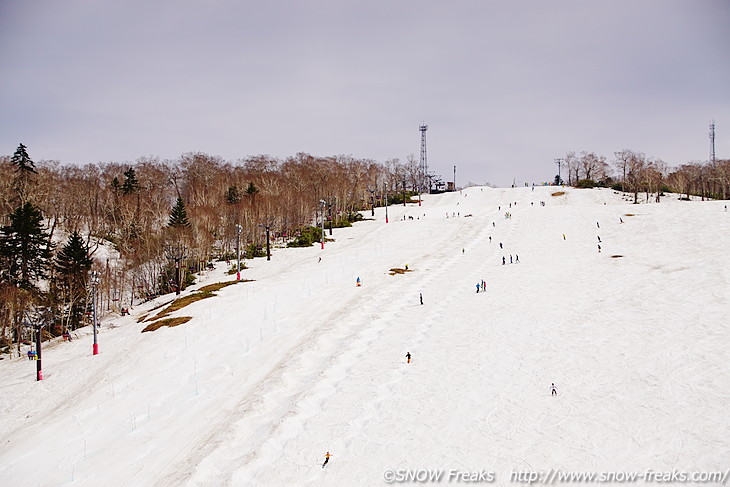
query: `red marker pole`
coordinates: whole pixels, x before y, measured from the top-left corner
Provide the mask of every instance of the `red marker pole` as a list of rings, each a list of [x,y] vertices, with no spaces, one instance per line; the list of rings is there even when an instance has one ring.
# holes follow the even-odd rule
[[[92,300],[92,304],[93,334],[93,347],[92,351],[93,355],[98,355],[97,328],[97,287],[99,280],[98,272],[92,270],[91,276],[92,292],[93,290]]]

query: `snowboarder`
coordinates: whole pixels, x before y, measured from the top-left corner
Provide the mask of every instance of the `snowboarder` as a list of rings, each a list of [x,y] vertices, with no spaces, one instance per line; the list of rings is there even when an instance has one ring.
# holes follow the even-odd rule
[[[419,293],[420,303],[422,305],[424,304],[423,301],[422,293]]]
[[[410,364],[411,359],[411,355],[410,352],[406,352],[408,353],[405,355],[407,359],[407,363]]]
[[[326,467],[325,466],[328,462],[331,456],[328,450],[325,456],[325,460],[323,464],[322,463],[322,468]]]
[[[557,395],[557,391],[555,386],[554,383],[551,383],[551,395],[553,396]]]
[[[480,292],[480,288],[481,284],[479,283],[477,283],[476,286],[476,293],[479,293]]]

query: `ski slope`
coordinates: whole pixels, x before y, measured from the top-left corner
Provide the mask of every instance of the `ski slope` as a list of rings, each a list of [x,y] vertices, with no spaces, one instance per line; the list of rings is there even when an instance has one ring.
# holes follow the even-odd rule
[[[280,249],[267,260],[251,260],[241,277],[255,280],[230,286],[171,315],[194,317],[186,324],[142,334],[138,318],[173,295],[133,308],[131,316],[108,319],[99,333],[100,355],[92,356],[91,330],[81,330],[75,341],[43,344],[44,381],[35,382],[35,363],[22,358],[0,360],[0,478],[5,486],[201,486],[320,486],[383,485],[385,469],[447,469],[496,472],[495,485],[510,485],[514,470],[612,471],[714,470],[730,468],[730,320],[730,214],[724,211],[725,202],[682,202],[670,196],[658,204],[631,205],[610,189],[564,189],[565,195],[552,197],[553,187],[495,189],[478,187],[440,195],[425,195],[423,205],[391,206],[387,225],[381,207],[373,220],[336,230],[326,248]],[[200,285],[229,279],[221,265],[203,279]],[[407,265],[411,272],[389,276],[388,269]],[[484,278],[488,291],[477,294],[475,284]],[[327,450],[333,455],[326,468],[320,468]],[[520,263],[509,264],[509,255],[519,256]],[[549,395],[554,381],[559,396]]]

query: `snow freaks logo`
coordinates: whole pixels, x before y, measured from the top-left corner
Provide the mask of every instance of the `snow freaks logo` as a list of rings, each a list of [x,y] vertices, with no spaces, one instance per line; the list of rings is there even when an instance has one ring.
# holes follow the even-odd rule
[[[386,469],[382,475],[386,483],[405,483],[409,482],[428,483],[438,483],[442,482],[457,483],[493,483],[496,479],[495,472],[481,471],[437,470],[431,469]]]

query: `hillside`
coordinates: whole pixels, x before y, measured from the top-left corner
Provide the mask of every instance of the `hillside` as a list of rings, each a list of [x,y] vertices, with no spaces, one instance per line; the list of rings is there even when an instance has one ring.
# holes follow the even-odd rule
[[[70,343],[52,342],[43,349],[44,381],[35,382],[35,363],[24,359],[0,360],[0,476],[7,485],[156,485],[382,485],[385,469],[447,469],[496,472],[497,485],[507,485],[516,470],[606,471],[725,470],[730,453],[730,367],[730,322],[727,317],[730,294],[730,215],[722,202],[683,202],[667,197],[659,204],[631,205],[611,190],[566,190],[564,195],[552,197],[553,187],[505,189],[469,188],[460,192],[425,196],[423,206],[390,206],[388,225],[381,207],[373,220],[336,230],[327,248],[281,249],[268,261],[251,260],[241,277],[252,281],[230,286],[171,315],[193,317],[188,323],[143,334],[138,318],[173,297],[168,295],[103,324],[99,337],[100,354],[92,357],[90,329]],[[221,266],[203,279],[202,285],[231,279]],[[410,272],[390,276],[389,269],[407,265]],[[477,295],[475,284],[484,279],[488,290]],[[320,468],[326,450],[333,456],[325,469]],[[551,382],[557,386],[557,398],[550,395]],[[510,254],[521,262],[509,264]]]

